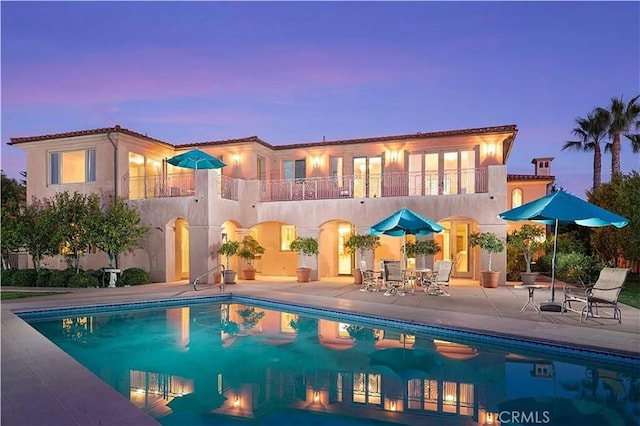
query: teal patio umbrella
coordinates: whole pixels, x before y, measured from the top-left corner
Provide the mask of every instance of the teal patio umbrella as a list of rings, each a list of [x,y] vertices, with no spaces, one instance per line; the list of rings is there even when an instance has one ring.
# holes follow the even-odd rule
[[[226,164],[217,158],[209,154],[198,149],[192,149],[192,150],[179,154],[167,160],[168,163],[178,167],[196,169],[217,169],[226,166]]]
[[[406,235],[425,236],[434,233],[440,232],[445,229],[441,225],[407,208],[403,208],[397,211],[380,222],[370,227],[369,232],[374,235],[379,235],[402,236],[406,246]],[[406,258],[404,265],[406,268]]]
[[[575,224],[588,227],[599,227],[612,225],[618,228],[628,225],[628,219],[560,190],[505,212],[499,214],[500,218],[510,221],[531,221],[548,225],[554,225],[554,249],[552,259],[552,272],[551,297],[549,302],[540,306],[541,310],[560,312],[561,304],[555,302],[555,268],[557,249],[558,224]]]

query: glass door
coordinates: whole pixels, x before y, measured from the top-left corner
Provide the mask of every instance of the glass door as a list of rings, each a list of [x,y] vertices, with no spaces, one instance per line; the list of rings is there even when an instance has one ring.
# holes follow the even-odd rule
[[[450,259],[455,263],[452,272],[452,277],[461,278],[472,278],[473,274],[472,262],[473,264],[472,252],[469,247],[469,237],[471,230],[471,221],[467,220],[453,220],[439,223],[446,229],[442,233],[442,250],[441,255],[444,260]]]
[[[376,156],[374,157],[356,157],[353,159],[354,187],[354,198],[367,198],[380,197],[382,194],[382,156]]]
[[[347,223],[340,223],[338,226],[338,275],[352,275],[352,255],[346,252],[344,245],[345,242],[349,237],[352,233],[352,228],[351,224]]]

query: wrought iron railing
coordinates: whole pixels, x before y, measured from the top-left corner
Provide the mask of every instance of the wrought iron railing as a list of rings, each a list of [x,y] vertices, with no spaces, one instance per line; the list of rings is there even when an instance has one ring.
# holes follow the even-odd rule
[[[486,193],[488,189],[487,168],[457,170],[423,173],[391,173],[363,176],[319,177],[289,180],[278,180],[260,181],[259,201],[265,202],[274,201],[293,201],[327,199],[388,197]],[[195,193],[194,173],[182,173],[163,176],[127,177],[123,178],[123,188],[128,190],[129,199],[190,196]],[[221,198],[238,200],[239,192],[239,179],[218,175],[217,187]]]
[[[427,173],[390,173],[379,175],[331,177],[322,177],[288,180],[274,180],[261,182],[260,195],[260,201],[295,201],[317,199],[362,198],[461,194],[486,193],[488,189],[486,168],[479,168]]]

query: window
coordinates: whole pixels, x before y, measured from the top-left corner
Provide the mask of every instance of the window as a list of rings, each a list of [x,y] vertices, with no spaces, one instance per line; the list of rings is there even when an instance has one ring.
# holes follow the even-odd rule
[[[519,188],[517,188],[512,191],[511,197],[512,207],[513,209],[522,205],[522,190]]]
[[[96,178],[96,154],[95,149],[59,152],[54,152],[50,154],[50,184],[53,185],[91,182],[95,182]]]
[[[296,238],[296,230],[294,225],[281,225],[281,240],[280,251],[290,251],[290,245],[292,241]]]
[[[283,177],[285,180],[304,179],[306,176],[306,164],[305,160],[283,160]]]
[[[330,162],[330,175],[333,181],[337,187],[341,188],[344,186],[343,163],[343,157],[331,157]]]

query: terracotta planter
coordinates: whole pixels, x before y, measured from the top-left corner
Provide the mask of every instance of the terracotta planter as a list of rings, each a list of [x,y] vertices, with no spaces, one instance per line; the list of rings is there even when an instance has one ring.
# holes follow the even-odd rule
[[[496,271],[483,271],[481,272],[482,276],[482,286],[486,288],[494,288],[498,287],[499,275],[500,273]]]
[[[354,278],[354,284],[359,285],[363,284],[362,283],[362,275],[359,268],[355,268],[352,273]]]
[[[244,279],[249,280],[255,280],[255,276],[256,272],[255,269],[245,269],[247,270],[243,270],[243,275]]]
[[[310,280],[311,268],[298,268],[296,272],[297,274],[297,282],[309,282]]]
[[[520,275],[521,280],[523,285],[534,285],[536,281],[537,277],[539,273],[537,272],[533,272],[529,273],[525,272],[521,272]]]

